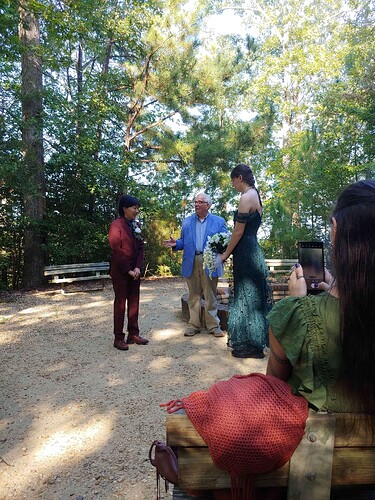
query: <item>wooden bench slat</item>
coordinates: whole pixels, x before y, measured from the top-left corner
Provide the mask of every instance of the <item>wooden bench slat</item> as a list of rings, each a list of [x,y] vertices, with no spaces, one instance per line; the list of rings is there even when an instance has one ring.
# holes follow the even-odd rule
[[[85,281],[101,279],[108,279],[111,277],[108,275],[97,275],[93,276],[83,276],[79,277],[61,278],[55,278],[49,281],[51,283],[71,283],[77,281]]]
[[[342,447],[375,447],[375,437],[366,429],[366,415],[362,414],[340,413],[335,413],[336,424],[335,439],[335,448]],[[207,446],[184,411],[180,409],[178,412],[167,415],[166,420],[167,441],[170,446],[186,446],[205,447]],[[314,414],[311,410],[309,414]]]
[[[109,263],[105,263],[77,264],[73,264],[57,266],[44,266],[44,274],[45,276],[58,274],[62,274],[92,272],[109,271]]]
[[[84,281],[101,280],[104,288],[104,279],[110,278],[108,273],[109,269],[109,262],[99,262],[97,263],[83,263],[46,266],[44,268],[44,276],[53,277],[47,281],[52,284],[60,284]]]
[[[75,269],[63,270],[49,271],[45,271],[44,274],[46,276],[59,276],[59,275],[63,276],[71,274],[85,274],[89,275],[89,273],[95,273],[96,275],[100,275],[100,273],[107,273],[108,275],[108,269],[81,269],[77,268]]]
[[[217,468],[213,463],[207,448],[200,447],[196,448],[181,447],[179,450],[179,484],[182,489],[207,489],[230,488],[230,476],[225,472]],[[375,448],[363,448],[335,448],[333,454],[333,461],[331,482],[332,486],[364,485],[370,485],[375,484]],[[269,473],[257,475],[253,483],[258,487],[281,486],[287,486],[289,477],[289,462],[282,467]]]
[[[286,266],[289,265],[291,266],[298,262],[298,260],[296,259],[265,259],[267,265],[271,265],[278,266],[282,265]]]
[[[352,447],[348,448],[334,448],[333,462],[332,485],[336,486],[345,485],[371,485],[375,484],[375,448],[367,447],[368,448],[358,447]]]
[[[179,410],[180,411],[166,416],[166,427],[167,443],[171,446],[186,446],[205,447],[207,446],[204,440],[203,440],[186,414]]]
[[[103,261],[104,262],[88,263],[83,263],[67,264],[53,265],[45,266],[45,269],[64,269],[69,268],[73,266],[77,266],[81,268],[90,267],[101,266],[109,268],[109,262]]]
[[[88,267],[82,268],[78,266],[71,266],[67,268],[56,267],[51,269],[47,267],[44,268],[44,272],[46,275],[59,273],[64,274],[62,273],[77,272],[87,272],[104,271],[108,271],[108,267],[104,266]]]
[[[179,486],[183,489],[211,489],[230,488],[231,484],[230,476],[225,472],[217,468],[213,463],[207,448],[191,448],[181,447],[178,452],[179,472]],[[279,469],[265,474],[256,475],[255,484],[260,487],[269,486],[271,482],[273,486],[284,486],[288,483],[289,469],[289,462]]]
[[[299,261],[296,259],[265,259],[266,264],[271,274],[285,273],[283,274],[290,272],[291,267],[297,263]]]

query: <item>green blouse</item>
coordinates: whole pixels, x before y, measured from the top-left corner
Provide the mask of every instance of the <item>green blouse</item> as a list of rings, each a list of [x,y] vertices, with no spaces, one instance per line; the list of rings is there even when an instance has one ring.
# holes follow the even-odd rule
[[[340,371],[342,353],[339,329],[339,300],[327,293],[316,295],[310,295],[302,297],[288,297],[276,303],[268,315],[270,326],[274,335],[284,350],[293,368],[293,372],[288,382],[291,386],[294,394],[300,395],[307,399],[310,407],[317,410],[343,412],[356,411],[337,389],[336,384]]]

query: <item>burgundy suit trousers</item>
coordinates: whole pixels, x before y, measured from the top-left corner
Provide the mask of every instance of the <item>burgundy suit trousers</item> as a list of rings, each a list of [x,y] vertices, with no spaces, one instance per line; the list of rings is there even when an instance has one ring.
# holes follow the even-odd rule
[[[112,282],[115,295],[114,306],[114,334],[116,339],[120,340],[124,340],[124,332],[123,332],[126,308],[127,306],[127,321],[128,319],[127,330],[130,335],[139,335],[139,328],[138,324],[140,289],[140,280],[135,280],[128,274],[114,275],[116,276],[112,276]]]

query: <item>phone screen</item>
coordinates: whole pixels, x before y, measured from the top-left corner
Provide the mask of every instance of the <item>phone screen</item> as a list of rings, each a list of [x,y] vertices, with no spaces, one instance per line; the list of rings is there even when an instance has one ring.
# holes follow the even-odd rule
[[[312,283],[318,283],[324,280],[324,255],[323,242],[315,241],[317,242],[298,242],[298,259],[303,268],[304,275],[307,285],[308,293],[321,293],[317,291],[311,288]]]

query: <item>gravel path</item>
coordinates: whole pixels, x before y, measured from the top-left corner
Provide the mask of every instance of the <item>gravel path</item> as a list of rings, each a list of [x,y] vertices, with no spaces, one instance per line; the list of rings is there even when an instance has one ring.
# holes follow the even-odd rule
[[[159,404],[209,386],[215,381],[228,378],[236,373],[264,372],[267,361],[234,359],[226,347],[226,338],[217,338],[203,333],[192,338],[182,336],[186,324],[181,315],[181,296],[188,290],[183,279],[144,280],[141,286],[140,334],[150,339],[149,346],[132,346],[124,353],[113,348],[112,325],[113,291],[109,280],[103,290],[68,293],[50,290],[6,295],[0,302],[0,371],[1,375],[0,414],[0,499],[18,499],[73,500],[103,499],[154,500],[156,496],[155,472],[148,460],[148,450],[153,439],[165,440],[165,412]],[[162,498],[171,498],[171,491]]]

